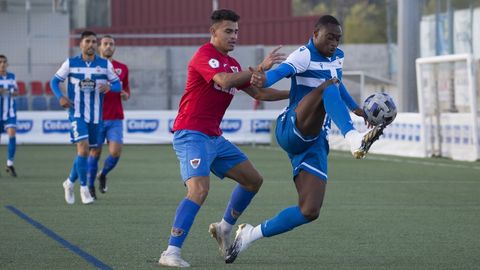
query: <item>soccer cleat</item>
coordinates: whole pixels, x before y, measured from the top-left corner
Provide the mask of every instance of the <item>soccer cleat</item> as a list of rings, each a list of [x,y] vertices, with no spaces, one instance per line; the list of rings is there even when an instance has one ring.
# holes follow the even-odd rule
[[[168,253],[166,251],[162,252],[162,253],[158,263],[163,266],[176,267],[190,267],[190,264],[181,258],[179,254],[175,253]]]
[[[222,231],[220,224],[217,222],[209,225],[209,231],[211,235],[212,238],[216,239],[216,240],[218,244],[220,254],[225,258],[228,247],[229,249],[230,243],[230,233],[225,233],[227,232]]]
[[[236,232],[236,236],[234,241],[232,245],[228,248],[227,253],[225,257],[225,262],[228,264],[233,263],[237,257],[239,253],[245,250],[249,247],[252,242],[250,236],[254,228],[252,225],[248,224],[241,224]]]
[[[107,180],[105,175],[101,174],[101,172],[100,171],[97,175],[97,178],[99,182],[99,191],[102,193],[106,193],[108,188],[107,189],[106,182]]]
[[[75,200],[74,191],[74,184],[68,179],[63,182],[63,186],[65,194],[65,200],[67,203],[68,204],[74,204]]]
[[[93,186],[94,187],[89,186],[89,190],[91,197],[95,200],[97,199],[96,194],[95,187]]]
[[[356,137],[352,138],[353,142],[351,142],[351,148],[352,154],[356,159],[360,159],[365,158],[365,157],[369,150],[371,146],[383,133],[384,126],[377,126],[372,129],[362,134],[358,133],[354,135]]]
[[[90,193],[89,188],[86,186],[82,186],[80,187],[80,191],[81,199],[83,204],[90,204],[94,202],[94,197],[93,199]]]
[[[11,166],[7,166],[6,168],[6,172],[10,174],[13,177],[17,177],[17,175],[14,167],[13,165]]]

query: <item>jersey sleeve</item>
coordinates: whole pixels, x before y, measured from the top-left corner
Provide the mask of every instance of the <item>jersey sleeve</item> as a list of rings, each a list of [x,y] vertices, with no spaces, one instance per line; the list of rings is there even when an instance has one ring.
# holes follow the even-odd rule
[[[109,82],[112,83],[119,80],[118,76],[117,75],[114,70],[113,64],[109,61],[107,61],[107,77]]]
[[[69,71],[69,59],[67,59],[61,66],[57,72],[55,73],[55,77],[61,81],[61,82],[66,81],[64,80],[68,77]]]
[[[296,74],[302,73],[306,71],[310,63],[310,52],[307,47],[303,46],[302,46],[290,54],[284,62],[285,63],[291,66],[292,66],[295,71],[295,75]]]
[[[220,62],[215,56],[209,55],[206,50],[199,50],[192,60],[190,64],[192,68],[196,70],[204,79],[207,83],[211,81],[216,74],[224,71],[220,66]]]

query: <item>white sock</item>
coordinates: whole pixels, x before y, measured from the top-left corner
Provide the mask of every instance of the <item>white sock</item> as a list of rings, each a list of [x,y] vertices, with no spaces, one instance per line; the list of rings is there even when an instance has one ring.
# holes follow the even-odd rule
[[[168,245],[166,252],[166,253],[171,254],[176,254],[180,255],[181,251],[181,248],[177,247],[178,246]]]
[[[233,227],[233,225],[229,223],[222,218],[221,222],[219,224],[220,227],[222,231],[223,231],[229,234],[231,231]]]
[[[14,164],[14,162],[10,160],[7,160],[7,166],[13,166]]]
[[[251,242],[253,242],[264,237],[261,229],[261,224],[254,227],[254,228],[251,233]]]

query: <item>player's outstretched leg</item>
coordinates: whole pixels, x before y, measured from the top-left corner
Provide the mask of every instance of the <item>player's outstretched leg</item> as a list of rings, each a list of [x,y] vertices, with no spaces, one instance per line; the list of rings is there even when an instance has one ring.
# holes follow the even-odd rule
[[[363,133],[360,133],[355,130],[348,132],[344,137],[349,141],[352,155],[357,159],[361,159],[365,157],[369,150],[371,146],[383,133],[384,126],[377,126],[372,129]]]

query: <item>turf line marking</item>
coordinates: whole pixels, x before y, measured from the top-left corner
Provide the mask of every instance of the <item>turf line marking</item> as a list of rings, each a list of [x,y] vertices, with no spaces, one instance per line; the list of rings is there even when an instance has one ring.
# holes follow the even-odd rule
[[[416,161],[410,160],[406,160],[410,157],[403,157],[406,159],[400,159],[392,157],[367,156],[367,160],[372,160],[392,162],[399,163],[407,163],[415,165],[437,166],[442,167],[463,168],[467,169],[480,170],[480,167],[474,165],[470,166],[461,164],[451,164],[440,162],[424,161],[414,160]],[[267,150],[280,151],[284,151],[279,148],[268,146],[257,146],[258,148]],[[346,158],[352,158],[350,154],[346,152],[337,151],[339,157]]]
[[[31,218],[27,215],[11,205],[6,205],[5,207],[12,212],[39,230],[71,251],[75,253],[81,257],[89,263],[100,269],[113,270],[112,268],[96,258],[83,250],[64,239],[60,236],[37,221]]]

